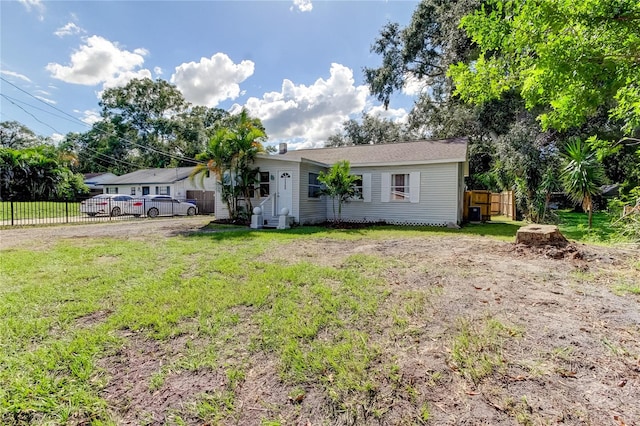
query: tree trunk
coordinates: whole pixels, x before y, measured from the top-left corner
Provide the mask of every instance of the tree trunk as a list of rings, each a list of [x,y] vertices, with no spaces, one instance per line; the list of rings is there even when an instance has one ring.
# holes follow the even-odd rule
[[[530,225],[524,226],[517,231],[516,238],[516,244],[524,244],[530,246],[543,246],[548,245],[561,246],[565,246],[568,242],[555,225],[545,225],[534,224]]]

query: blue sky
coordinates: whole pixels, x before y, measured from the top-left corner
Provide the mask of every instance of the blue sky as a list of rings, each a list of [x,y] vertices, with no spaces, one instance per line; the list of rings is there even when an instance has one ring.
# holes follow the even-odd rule
[[[1,74],[0,120],[19,121],[39,134],[57,139],[68,132],[86,132],[99,113],[98,101],[102,89],[122,85],[134,77],[162,78],[176,85],[190,103],[236,111],[243,105],[264,122],[271,144],[286,142],[293,148],[322,146],[327,137],[339,131],[344,120],[359,117],[363,111],[402,121],[413,104],[416,88],[408,88],[394,99],[386,112],[371,95],[364,83],[362,67],[380,65],[380,58],[369,50],[384,23],[391,22],[407,25],[418,2],[412,1],[322,1],[304,0],[260,1],[42,1],[36,0],[6,1],[0,2],[1,30],[0,70]]]

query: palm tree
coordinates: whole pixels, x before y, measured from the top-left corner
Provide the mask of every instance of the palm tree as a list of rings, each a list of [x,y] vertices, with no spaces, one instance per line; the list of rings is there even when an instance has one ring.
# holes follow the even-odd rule
[[[355,182],[359,177],[350,174],[350,163],[346,160],[335,163],[327,172],[319,172],[318,180],[325,186],[322,190],[322,194],[329,196],[332,200],[334,222],[341,223],[341,217],[342,205],[355,195]],[[338,202],[338,213],[336,217],[335,203],[336,199]]]
[[[218,130],[211,138],[204,153],[198,155],[197,159],[206,161],[206,164],[198,164],[190,175],[193,180],[199,174],[203,179],[207,171],[213,172],[217,178],[221,191],[221,195],[227,206],[231,218],[236,219],[240,214],[238,202],[239,198],[244,198],[247,212],[252,210],[250,197],[258,170],[252,167],[258,153],[265,151],[261,141],[265,139],[266,135],[259,120],[250,117],[245,109],[238,115],[230,118],[226,127]]]
[[[577,203],[581,203],[584,210],[588,212],[588,225],[590,230],[592,224],[592,197],[600,192],[600,186],[604,179],[604,172],[602,164],[597,159],[595,153],[587,144],[578,139],[575,139],[567,143],[562,154],[564,162],[561,177],[565,190],[570,199]]]
[[[200,177],[200,183],[203,187],[203,180],[207,175],[207,173],[213,173],[220,187],[221,197],[227,206],[228,211],[232,214],[235,210],[233,192],[233,188],[230,182],[230,171],[232,167],[233,155],[229,141],[229,129],[225,128],[218,130],[210,139],[204,152],[196,156],[196,159],[206,161],[206,163],[197,164],[189,176],[193,181],[197,175]]]

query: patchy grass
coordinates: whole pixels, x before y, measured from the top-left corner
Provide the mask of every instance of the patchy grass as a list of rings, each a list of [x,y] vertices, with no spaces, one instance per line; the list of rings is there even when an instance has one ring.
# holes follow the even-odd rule
[[[248,235],[234,237],[227,234],[223,251],[216,248],[216,238],[203,237],[169,239],[162,244],[120,241],[116,245],[112,239],[60,243],[46,254],[20,250],[3,252],[0,311],[2,343],[0,358],[0,418],[3,422],[64,424],[73,418],[108,422],[112,416],[100,394],[101,386],[108,378],[96,363],[102,354],[115,352],[124,343],[123,332],[140,333],[150,340],[169,341],[183,335],[203,336],[210,344],[188,348],[177,358],[154,373],[149,382],[149,391],[160,389],[173,371],[225,368],[228,384],[219,391],[199,397],[192,407],[191,415],[202,421],[219,421],[235,410],[235,388],[244,380],[247,357],[258,351],[272,353],[278,358],[281,379],[293,385],[321,385],[336,403],[343,403],[354,393],[364,392],[374,385],[369,372],[379,353],[368,334],[359,330],[361,322],[372,321],[384,296],[378,280],[371,278],[378,265],[354,258],[357,268],[334,269],[303,263],[291,265],[263,264],[258,256],[279,241],[298,237],[293,235],[271,234]],[[250,344],[247,350],[229,332],[243,333]],[[237,315],[237,309],[251,311],[249,316]]]
[[[613,296],[619,329],[607,329],[597,320],[578,322],[572,313],[612,311],[582,303],[605,303],[608,299],[583,296],[622,285],[633,286],[638,270],[637,260],[613,277],[594,267],[586,271],[554,260],[512,257],[509,245],[479,237],[488,234],[505,240],[518,227],[513,223],[494,223],[455,230],[389,227],[354,230],[330,230],[312,227],[257,232],[226,227],[187,236],[164,237],[150,234],[136,239],[94,237],[62,239],[44,246],[3,250],[0,265],[0,424],[23,425],[104,424],[243,424],[252,425],[317,424],[443,424],[450,413],[469,423],[477,414],[462,408],[477,403],[469,399],[486,388],[501,390],[486,394],[500,410],[490,407],[487,424],[557,422],[556,411],[542,412],[537,407],[571,405],[572,412],[606,406],[610,401],[591,402],[572,391],[548,401],[536,385],[551,378],[594,377],[593,387],[605,382],[602,370],[587,363],[586,358],[608,363],[605,374],[619,375],[640,353],[637,327],[620,319],[638,297],[633,287]],[[543,389],[566,389],[555,381]],[[608,417],[597,411],[594,423]],[[586,356],[582,348],[601,352]],[[633,416],[633,404],[623,404]],[[511,390],[526,383],[530,388]],[[558,320],[560,313],[572,321]]]
[[[507,326],[495,318],[488,318],[482,321],[472,322],[466,319],[459,318],[456,325],[456,333],[453,338],[451,346],[451,355],[452,363],[459,372],[474,383],[478,383],[482,379],[491,374],[504,368],[505,362],[502,352],[505,338],[519,337],[523,334],[519,328],[512,326]]]

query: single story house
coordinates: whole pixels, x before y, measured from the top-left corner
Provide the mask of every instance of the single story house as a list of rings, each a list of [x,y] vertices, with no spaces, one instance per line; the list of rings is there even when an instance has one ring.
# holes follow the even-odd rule
[[[91,197],[100,194],[104,192],[104,188],[103,184],[117,177],[115,174],[109,172],[105,173],[87,173],[83,175],[84,182],[88,187],[90,191],[88,197]]]
[[[318,179],[318,173],[326,171],[338,161],[346,160],[350,162],[352,174],[358,176],[357,185],[358,195],[342,206],[342,220],[352,222],[384,222],[394,224],[445,226],[450,223],[461,223],[463,219],[464,179],[468,174],[468,138],[455,138],[439,140],[426,140],[389,144],[367,145],[287,151],[286,145],[281,144],[279,154],[258,156],[255,165],[260,171],[260,182],[251,205],[262,207],[264,219],[267,225],[277,225],[279,213],[286,207],[295,222],[304,225],[324,222],[333,219],[332,199],[320,194],[321,185]],[[223,219],[230,217],[218,190],[215,200],[216,218]]]
[[[203,180],[198,176],[193,180],[189,177],[195,167],[178,167],[176,168],[166,168],[144,169],[116,177],[104,183],[104,193],[117,194],[125,194],[134,196],[153,195],[168,195],[179,200],[195,200],[200,213],[214,213],[215,176],[207,174]]]

